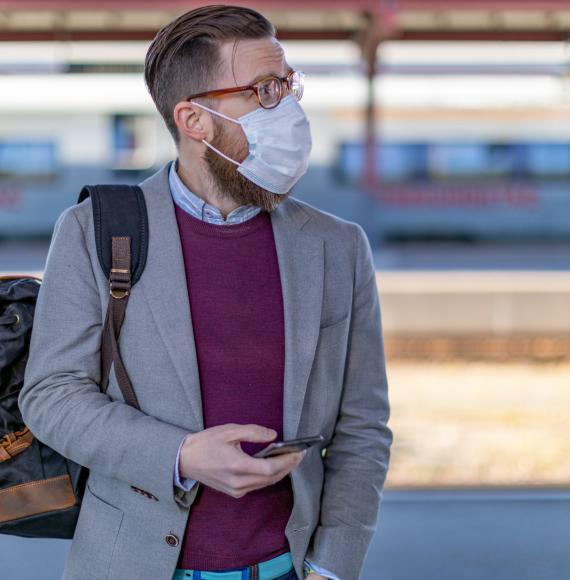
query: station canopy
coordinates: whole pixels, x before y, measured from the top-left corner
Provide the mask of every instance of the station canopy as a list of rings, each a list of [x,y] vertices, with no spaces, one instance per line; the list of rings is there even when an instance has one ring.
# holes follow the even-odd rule
[[[221,0],[226,4],[249,6],[263,13],[276,25],[279,38],[285,40],[353,40],[361,46],[373,46],[384,40],[568,40],[570,36],[570,2],[566,0],[288,0]],[[214,4],[218,1],[172,0],[0,0],[0,40],[44,41],[51,40],[151,40],[159,28],[180,14],[201,5]]]

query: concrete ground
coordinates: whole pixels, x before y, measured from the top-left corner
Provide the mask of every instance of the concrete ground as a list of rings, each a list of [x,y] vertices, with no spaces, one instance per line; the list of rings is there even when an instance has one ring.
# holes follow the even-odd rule
[[[380,511],[377,531],[371,543],[361,580],[561,580],[568,577],[570,566],[570,551],[568,547],[568,522],[570,518],[570,488],[566,491],[550,492],[521,490],[456,492],[444,491],[416,492],[385,491]],[[69,540],[37,540],[0,536],[1,580],[59,580],[70,544]]]

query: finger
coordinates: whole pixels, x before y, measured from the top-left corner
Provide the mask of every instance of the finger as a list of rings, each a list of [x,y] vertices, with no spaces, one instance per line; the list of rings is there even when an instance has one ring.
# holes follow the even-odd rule
[[[290,452],[264,458],[257,458],[250,456],[244,452],[243,460],[240,463],[238,473],[242,475],[262,476],[262,479],[266,479],[269,477],[275,477],[282,474],[285,474],[297,466],[305,455],[307,450]]]
[[[270,473],[264,473],[260,475],[251,474],[246,474],[242,476],[242,482],[240,488],[247,493],[256,489],[259,489],[278,482],[297,466],[306,454],[306,450],[299,452],[291,452],[283,455],[294,456],[294,459],[287,457],[288,461],[284,464],[279,466],[277,470]],[[273,458],[258,458],[255,462],[264,461],[267,463],[269,459],[281,459],[282,455]]]
[[[227,441],[235,441],[264,442],[271,441],[277,436],[277,432],[273,429],[268,428],[255,424],[247,424],[243,425],[235,424],[229,424],[230,426],[225,434]]]
[[[288,464],[283,468],[269,476],[268,475],[256,476],[243,476],[243,481],[241,489],[247,493],[254,490],[273,485],[280,481],[292,471],[297,466],[299,462],[296,462],[292,465]]]

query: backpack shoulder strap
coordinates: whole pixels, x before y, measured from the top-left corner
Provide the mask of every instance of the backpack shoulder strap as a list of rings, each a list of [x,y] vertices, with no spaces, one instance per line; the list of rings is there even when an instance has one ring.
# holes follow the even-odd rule
[[[140,409],[138,401],[120,354],[118,340],[132,286],[138,281],[146,264],[148,248],[148,219],[143,192],[138,185],[85,185],[78,198],[78,204],[90,196],[92,200],[94,230],[98,256],[101,267],[109,283],[110,296],[102,335],[101,358],[101,390],[106,393],[111,365],[113,362],[118,383],[126,403]]]
[[[109,279],[112,266],[112,237],[131,237],[131,285],[136,284],[143,272],[146,262],[148,250],[148,219],[144,195],[141,188],[136,185],[120,184],[106,184],[102,185],[85,185],[81,191],[77,203],[80,203],[90,195],[92,202],[95,236],[99,261],[106,278]]]

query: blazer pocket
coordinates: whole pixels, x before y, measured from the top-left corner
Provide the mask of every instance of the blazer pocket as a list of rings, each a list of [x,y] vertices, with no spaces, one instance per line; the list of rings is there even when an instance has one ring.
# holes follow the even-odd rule
[[[320,327],[319,330],[318,349],[328,349],[337,345],[341,345],[345,342],[344,338],[345,332],[349,319],[349,314],[346,314],[343,318],[335,322],[326,324]]]
[[[85,579],[107,580],[113,556],[117,538],[123,521],[124,512],[93,493],[88,481],[87,482],[76,527],[65,566],[71,577],[81,577]]]
[[[350,314],[346,314],[342,319],[320,327],[318,343],[312,374],[313,388],[322,393],[321,404],[318,410],[320,432],[326,435],[332,431],[338,410],[338,403],[342,389],[345,364],[347,354],[348,332]]]

